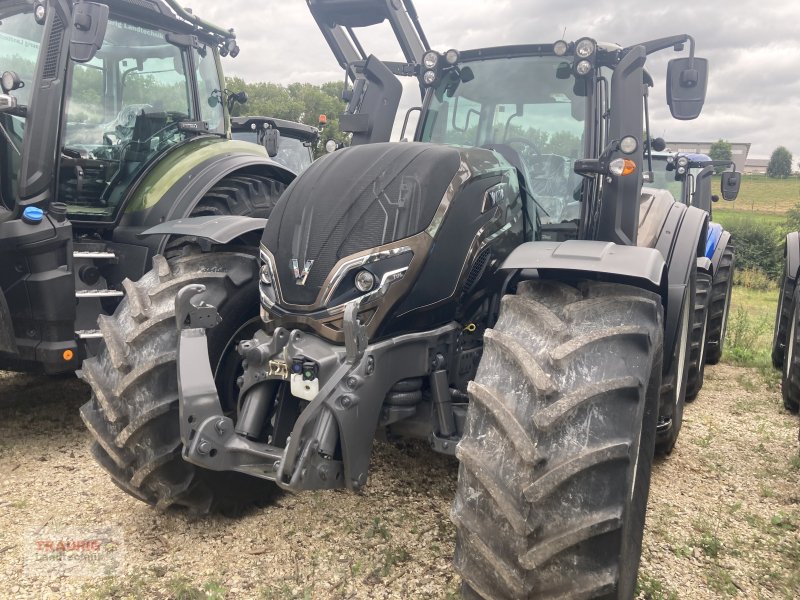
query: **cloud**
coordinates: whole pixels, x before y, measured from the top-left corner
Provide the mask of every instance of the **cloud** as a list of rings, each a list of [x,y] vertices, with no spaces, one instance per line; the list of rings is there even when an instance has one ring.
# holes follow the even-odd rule
[[[416,0],[415,5],[431,45],[440,50],[555,41],[566,30],[566,40],[586,36],[623,45],[686,32],[697,40],[696,54],[710,60],[709,92],[703,114],[696,121],[682,122],[672,120],[666,107],[663,83],[670,52],[658,53],[647,61],[656,82],[651,98],[652,131],[671,139],[715,140],[719,138],[752,143],[751,156],[767,157],[777,145],[785,145],[800,160],[800,119],[797,115],[800,96],[800,79],[796,74],[800,59],[800,40],[797,36],[797,24],[800,20],[800,3],[783,0],[771,2],[730,2],[719,0],[679,4],[644,0],[625,4],[617,0],[571,1],[517,0]],[[343,73],[323,39],[304,0],[191,0],[193,9],[201,17],[235,29],[243,52],[237,59],[224,59],[227,74],[240,76],[249,81],[269,81],[287,84],[296,81],[318,83],[343,79]],[[387,24],[362,38],[368,51],[386,60],[398,59],[400,52]],[[407,85],[401,110],[419,101],[414,84]]]

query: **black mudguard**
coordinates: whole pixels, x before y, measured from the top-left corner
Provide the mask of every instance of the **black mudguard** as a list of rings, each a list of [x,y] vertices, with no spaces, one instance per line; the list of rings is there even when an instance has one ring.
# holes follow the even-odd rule
[[[772,354],[771,354],[773,366],[777,369],[782,369],[786,342],[786,333],[790,316],[791,305],[797,280],[800,275],[800,232],[790,232],[786,237],[784,249],[784,272],[781,283],[776,313],[776,318],[773,337]]]
[[[711,259],[713,269],[712,273],[716,274],[721,259],[730,241],[731,237],[730,232],[723,230]],[[797,267],[800,266],[800,250],[797,251],[797,261],[794,273],[797,273]]]
[[[659,252],[651,248],[618,245],[611,242],[580,240],[569,240],[562,242],[525,242],[512,251],[503,264],[501,269],[510,271],[514,270],[521,271],[534,269],[544,276],[550,276],[559,272],[568,272],[580,276],[584,274],[589,277],[601,274],[610,281],[633,283],[654,291],[663,292],[666,284],[664,259]]]
[[[694,207],[689,207],[676,203],[668,212],[655,246],[661,253],[667,265],[668,290],[665,309],[664,372],[668,372],[672,362],[677,337],[683,297],[693,271],[698,263],[697,259],[704,256],[706,233],[709,219],[708,214]]]
[[[148,270],[152,257],[163,252],[170,235],[180,232],[170,230],[165,233],[142,235],[146,231],[171,221],[186,219],[206,193],[223,178],[231,175],[249,173],[265,174],[288,185],[295,179],[294,173],[269,159],[253,155],[223,154],[211,158],[199,164],[176,182],[157,204],[146,210],[124,213],[119,224],[114,230],[113,237],[120,259],[115,279],[120,281],[126,277],[137,279]],[[258,226],[263,230],[263,222]]]
[[[256,231],[261,232],[266,225],[268,219],[231,215],[222,216],[202,216],[185,218],[169,221],[146,230],[139,235],[143,237],[156,235],[167,236],[189,236],[206,239],[216,244],[227,244],[244,235]]]

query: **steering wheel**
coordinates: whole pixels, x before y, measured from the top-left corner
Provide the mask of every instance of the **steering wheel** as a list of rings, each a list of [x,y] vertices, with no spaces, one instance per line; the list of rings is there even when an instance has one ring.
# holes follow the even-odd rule
[[[112,129],[104,133],[104,142],[107,137],[110,140],[109,134],[113,135],[121,141],[130,138],[138,116],[143,112],[153,111],[153,106],[148,104],[131,104],[123,107],[117,116],[115,120],[110,123]]]
[[[541,151],[535,143],[528,139],[520,137],[512,138],[505,141],[507,145],[519,144],[532,151],[532,154],[538,155],[543,153]]]

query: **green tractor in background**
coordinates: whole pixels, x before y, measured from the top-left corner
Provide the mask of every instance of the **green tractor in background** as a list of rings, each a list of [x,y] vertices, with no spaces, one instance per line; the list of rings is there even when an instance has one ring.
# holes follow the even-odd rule
[[[175,291],[196,274],[221,269],[211,251],[240,236],[241,230],[224,226],[229,215],[257,217],[260,224],[296,173],[270,157],[266,147],[231,138],[229,108],[241,96],[226,91],[219,57],[240,53],[233,32],[208,24],[170,0],[84,2],[72,0],[0,0],[0,84],[0,248],[5,259],[0,270],[0,370],[75,371],[99,340],[109,334],[108,317],[151,265],[154,255],[176,263],[183,278],[163,285]],[[185,235],[170,235],[147,231],[153,226],[187,218]],[[245,284],[244,280],[227,278],[225,295]],[[149,298],[136,296],[130,300],[148,311]],[[257,296],[249,297],[257,312]]]

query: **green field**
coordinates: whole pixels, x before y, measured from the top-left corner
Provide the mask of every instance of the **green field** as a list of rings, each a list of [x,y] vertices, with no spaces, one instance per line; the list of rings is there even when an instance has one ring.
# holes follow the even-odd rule
[[[718,208],[725,211],[747,211],[771,214],[783,214],[800,202],[800,176],[795,176],[785,179],[775,179],[760,175],[743,175],[741,188],[737,200],[730,202],[721,200],[715,206],[715,214]],[[719,177],[715,177],[715,181],[712,184],[712,189],[716,194],[720,188]]]
[[[713,207],[713,221],[720,223],[727,229],[733,229],[748,222],[755,222],[767,225],[774,228],[780,232],[780,235],[784,235],[788,230],[786,215],[782,213],[754,212],[727,208],[718,205]]]
[[[749,289],[742,286],[735,286],[733,290],[723,357],[724,362],[742,366],[755,367],[764,370],[766,376],[771,373],[771,351],[775,314],[777,309],[778,289],[760,290]]]

